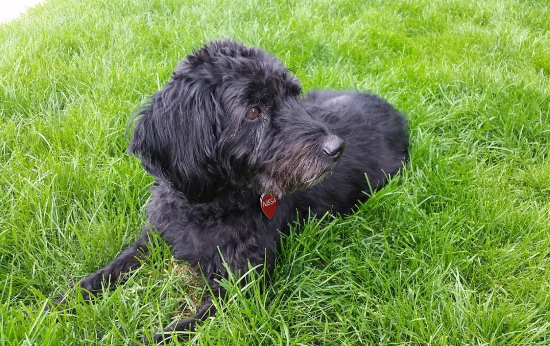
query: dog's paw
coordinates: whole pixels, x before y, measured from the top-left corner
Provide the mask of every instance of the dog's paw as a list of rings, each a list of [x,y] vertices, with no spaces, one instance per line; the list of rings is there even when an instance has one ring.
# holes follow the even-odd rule
[[[62,309],[67,306],[67,296],[66,294],[59,297],[49,300],[45,305],[43,309],[43,312],[47,312],[53,310],[58,310]]]

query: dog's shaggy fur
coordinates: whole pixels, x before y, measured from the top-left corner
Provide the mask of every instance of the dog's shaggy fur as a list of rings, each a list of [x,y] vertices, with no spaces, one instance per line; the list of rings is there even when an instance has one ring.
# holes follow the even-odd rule
[[[140,158],[144,169],[156,179],[147,211],[148,224],[141,239],[125,250],[113,261],[81,281],[80,286],[92,294],[100,292],[103,281],[114,285],[122,274],[139,266],[148,248],[150,231],[157,231],[170,246],[174,257],[186,261],[203,273],[213,292],[223,295],[223,290],[215,279],[226,274],[221,257],[237,275],[247,272],[249,265],[273,267],[281,233],[288,233],[290,224],[305,216],[329,212],[345,214],[350,212],[357,202],[368,198],[364,191],[381,188],[389,176],[398,172],[408,158],[408,143],[405,118],[389,104],[377,96],[363,93],[339,92],[310,92],[303,98],[299,81],[289,73],[282,63],[260,49],[246,47],[232,40],[212,42],[195,51],[177,66],[171,79],[141,112],[129,148],[130,152]],[[153,337],[155,342],[168,341],[171,331],[193,330],[196,321],[216,313],[208,296],[193,318],[179,321]],[[281,196],[272,219],[265,216],[260,206],[260,196],[265,193]]]

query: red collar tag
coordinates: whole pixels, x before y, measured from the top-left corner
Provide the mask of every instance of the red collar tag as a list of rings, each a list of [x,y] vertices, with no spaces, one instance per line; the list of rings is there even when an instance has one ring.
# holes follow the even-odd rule
[[[260,199],[260,203],[263,213],[270,219],[272,218],[275,212],[278,202],[279,197],[277,195],[265,194],[265,193],[261,195]]]

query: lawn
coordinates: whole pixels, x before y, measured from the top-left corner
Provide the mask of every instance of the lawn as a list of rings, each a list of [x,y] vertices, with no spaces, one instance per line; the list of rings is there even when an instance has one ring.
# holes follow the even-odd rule
[[[132,273],[125,284],[87,304],[75,298],[69,301],[70,310],[41,312],[47,300],[67,290],[69,285],[104,265],[140,235],[151,179],[127,152],[129,120],[132,113],[169,79],[173,67],[195,48],[214,38],[232,37],[246,44],[260,46],[280,58],[302,82],[304,90],[323,88],[368,90],[382,95],[410,118],[411,159],[405,170],[353,214],[343,218],[326,217],[297,226],[285,242],[276,270],[265,292],[259,289],[262,276],[242,290],[232,279],[224,282],[230,293],[217,317],[201,324],[190,345],[550,345],[550,81],[550,6],[546,0],[516,1],[512,0],[304,1],[123,0],[119,1],[49,0],[18,20],[0,26],[0,345],[126,345],[195,310],[205,285],[171,257],[167,246],[160,242],[142,268]]]

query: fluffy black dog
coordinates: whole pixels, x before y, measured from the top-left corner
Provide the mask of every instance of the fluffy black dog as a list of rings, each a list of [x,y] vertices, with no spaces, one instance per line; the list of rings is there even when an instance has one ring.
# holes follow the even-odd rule
[[[361,93],[337,92],[310,92],[303,98],[300,84],[279,61],[260,49],[246,47],[232,40],[223,40],[209,43],[189,56],[177,66],[171,79],[162,90],[156,93],[149,104],[141,110],[129,148],[130,152],[140,158],[144,169],[156,179],[147,211],[148,219],[142,238],[125,250],[113,261],[81,281],[80,286],[92,294],[99,293],[104,282],[114,285],[122,274],[139,266],[143,257],[147,255],[150,231],[157,231],[169,245],[174,257],[185,261],[203,273],[213,292],[220,295],[225,294],[216,279],[226,274],[220,254],[236,275],[248,272],[249,265],[273,267],[281,233],[288,233],[290,225],[301,217],[328,212],[348,214],[358,201],[364,201],[369,197],[363,192],[382,187],[389,176],[398,172],[408,158],[408,143],[405,118],[389,104],[377,96]],[[196,321],[216,313],[211,298],[207,297],[202,306],[192,318],[179,321],[153,337],[155,342],[168,341],[171,331],[193,330]]]

